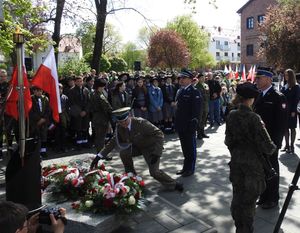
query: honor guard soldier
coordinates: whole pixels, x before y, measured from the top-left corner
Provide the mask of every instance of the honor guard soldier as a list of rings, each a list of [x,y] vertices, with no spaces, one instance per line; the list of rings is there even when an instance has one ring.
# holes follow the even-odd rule
[[[232,102],[235,108],[229,114],[226,121],[225,142],[230,152],[231,158],[230,163],[229,161],[230,172],[229,178],[232,184],[233,190],[233,195],[231,205],[231,212],[236,228],[236,233],[253,233],[253,222],[255,214],[255,207],[256,201],[259,196],[265,189],[264,154],[270,155],[274,152],[276,148],[275,144],[271,141],[270,137],[259,115],[253,112],[252,107],[255,98],[259,93],[255,85],[247,82],[237,86],[237,93]]]
[[[201,94],[192,84],[193,75],[190,71],[186,70],[182,70],[179,74],[179,82],[181,86],[177,93],[176,99],[177,103],[177,107],[175,115],[175,128],[178,133],[184,157],[184,162],[182,170],[179,171],[175,174],[185,177],[193,175],[195,169],[196,155],[196,132],[198,125],[198,121],[201,111],[202,103],[202,99]]]
[[[105,80],[101,78],[102,79],[96,79],[94,83],[94,91],[91,97],[91,112],[93,117],[92,119],[92,123],[95,129],[95,144],[97,152],[98,153],[100,152],[104,145],[105,141],[105,137],[108,130],[109,125],[111,118],[112,108],[110,104],[104,94],[103,91],[106,85],[106,81]]]
[[[270,71],[263,69],[258,69],[256,76],[256,82],[257,86],[261,93],[256,100],[254,104],[254,111],[261,117],[272,140],[277,147],[276,151],[270,156],[270,161],[273,167],[276,171],[278,175],[277,177],[265,182],[268,184],[265,192],[261,195],[257,204],[266,209],[272,208],[278,206],[279,194],[279,172],[278,151],[281,147],[283,137],[286,129],[287,119],[287,104],[285,96],[274,88],[272,84],[272,79],[273,75]]]
[[[160,159],[163,149],[164,135],[162,131],[148,121],[142,118],[138,118],[130,116],[130,107],[123,107],[125,108],[118,109],[112,112],[117,122],[115,132],[113,137],[97,155],[91,164],[91,169],[95,168],[100,159],[106,159],[109,153],[115,148],[120,148],[120,156],[126,172],[136,173],[133,162],[133,156],[143,155],[144,158],[148,166],[149,170],[151,176],[158,181],[168,189],[172,189],[180,191],[183,191],[183,185],[175,180],[159,169]]]

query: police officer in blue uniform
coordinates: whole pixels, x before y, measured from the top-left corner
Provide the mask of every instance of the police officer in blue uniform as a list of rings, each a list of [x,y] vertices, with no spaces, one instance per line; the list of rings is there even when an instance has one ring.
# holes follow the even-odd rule
[[[196,133],[198,122],[199,117],[201,112],[202,101],[202,97],[200,92],[192,85],[193,73],[185,69],[180,72],[178,77],[181,87],[178,91],[176,97],[177,107],[175,115],[175,128],[178,133],[184,157],[184,162],[182,170],[180,170],[175,174],[185,177],[193,175],[195,169],[196,155]]]
[[[261,92],[254,104],[254,111],[261,117],[270,136],[272,140],[275,144],[277,148],[273,154],[269,158],[271,164],[276,171],[278,176],[270,180],[266,180],[267,186],[265,192],[261,195],[259,201],[256,203],[264,209],[269,209],[278,206],[279,195],[279,172],[278,151],[281,147],[282,140],[285,132],[287,121],[287,104],[285,96],[280,92],[275,89],[272,84],[272,79],[273,73],[265,69],[258,69],[256,75],[256,81],[257,87]]]

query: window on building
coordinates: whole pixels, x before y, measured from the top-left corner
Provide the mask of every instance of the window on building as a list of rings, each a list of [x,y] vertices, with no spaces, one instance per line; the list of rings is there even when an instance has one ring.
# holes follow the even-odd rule
[[[248,44],[246,48],[246,55],[249,56],[253,56],[254,52],[253,54],[253,44]]]
[[[224,55],[226,57],[228,57],[228,52],[225,52]]]
[[[254,27],[254,18],[252,17],[248,17],[247,20],[247,26],[246,24],[247,28],[248,29],[253,29]]]
[[[220,49],[221,45],[220,46],[220,41],[218,40],[216,40],[216,48],[219,49]]]
[[[232,53],[232,57],[234,57],[234,53]]]
[[[240,42],[238,42],[237,45],[239,48],[241,46]]]
[[[227,46],[228,46],[229,42],[228,44],[228,41],[224,41],[224,45]]]
[[[237,53],[237,56],[240,57],[240,53]]]
[[[220,56],[220,52],[216,52],[216,56],[219,57]]]
[[[262,23],[265,19],[265,15],[258,15],[258,23]]]

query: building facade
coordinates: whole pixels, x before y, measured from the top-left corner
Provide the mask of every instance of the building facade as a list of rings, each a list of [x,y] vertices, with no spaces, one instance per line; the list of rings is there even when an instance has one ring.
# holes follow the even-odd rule
[[[234,68],[236,64],[237,65],[240,64],[241,59],[240,58],[241,54],[240,49],[241,51],[240,35],[239,30],[231,29],[224,29],[220,27],[214,27],[210,28],[205,28],[205,29],[209,34],[210,38],[209,47],[209,52],[215,59],[217,63],[228,63],[233,65]]]
[[[246,69],[249,69],[251,65],[266,66],[266,60],[258,56],[259,49],[263,46],[263,42],[261,40],[261,34],[259,31],[259,24],[263,23],[267,8],[271,6],[276,4],[278,2],[275,0],[249,0],[245,5],[240,8],[237,12],[241,17],[241,63],[246,65]]]

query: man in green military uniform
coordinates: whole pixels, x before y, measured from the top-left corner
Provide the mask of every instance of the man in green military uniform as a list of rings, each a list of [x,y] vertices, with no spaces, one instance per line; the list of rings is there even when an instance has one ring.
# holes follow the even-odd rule
[[[205,82],[205,77],[203,73],[199,73],[197,77],[198,78],[198,82],[195,87],[199,90],[202,96],[202,106],[200,115],[198,120],[197,135],[197,139],[209,138],[209,136],[205,134],[204,129],[205,128],[208,114],[209,106],[210,94],[208,85]]]
[[[175,180],[159,169],[160,159],[162,153],[163,147],[164,135],[162,131],[148,121],[142,118],[130,117],[130,107],[124,107],[111,112],[117,121],[117,124],[114,136],[96,156],[91,165],[91,169],[95,168],[100,159],[106,159],[109,153],[116,147],[120,148],[120,156],[126,172],[136,173],[133,162],[133,156],[143,155],[146,162],[149,168],[150,175],[158,181],[168,189],[174,189],[179,191],[183,191],[183,185]]]
[[[105,96],[103,92],[106,85],[106,81],[103,79],[96,79],[94,83],[94,91],[92,94],[90,102],[91,108],[92,118],[92,122],[93,126],[95,129],[95,144],[97,152],[98,153],[100,152],[103,147],[105,142],[105,138],[109,125],[109,124],[111,117],[112,108],[110,104]]]

